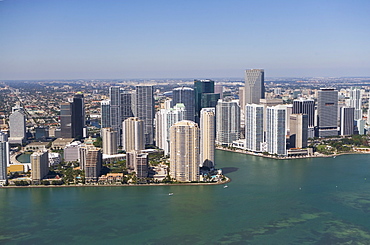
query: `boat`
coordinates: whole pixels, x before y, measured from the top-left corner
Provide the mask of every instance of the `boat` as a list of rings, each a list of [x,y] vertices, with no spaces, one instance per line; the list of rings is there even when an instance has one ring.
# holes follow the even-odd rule
[[[173,195],[173,194],[172,192],[167,195],[171,196]]]
[[[226,185],[222,188],[228,188],[228,186]]]

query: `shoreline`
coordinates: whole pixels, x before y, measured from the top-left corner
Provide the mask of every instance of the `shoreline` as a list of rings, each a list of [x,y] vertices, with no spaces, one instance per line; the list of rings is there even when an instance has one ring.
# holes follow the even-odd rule
[[[182,183],[165,183],[137,184],[126,184],[116,185],[112,184],[104,185],[95,184],[89,185],[91,184],[73,185],[38,185],[18,186],[1,186],[0,189],[5,188],[58,188],[69,187],[67,188],[74,187],[132,187],[139,186],[143,187],[154,186],[190,186],[211,185],[220,185],[225,184],[231,182],[230,178],[225,176],[226,180],[225,181],[217,182],[209,182],[189,183],[186,182]]]
[[[264,155],[261,153],[255,153],[239,149],[234,149],[236,150],[220,147],[216,147],[217,150],[221,150],[231,152],[249,155],[253,156],[260,157],[268,158],[278,160],[293,160],[300,159],[319,158],[332,158],[343,155],[349,155],[366,154],[370,154],[370,152],[351,152],[341,153],[329,155],[319,154],[321,155],[310,155],[312,156],[305,155],[307,156],[291,157],[283,156],[277,157],[270,155]]]

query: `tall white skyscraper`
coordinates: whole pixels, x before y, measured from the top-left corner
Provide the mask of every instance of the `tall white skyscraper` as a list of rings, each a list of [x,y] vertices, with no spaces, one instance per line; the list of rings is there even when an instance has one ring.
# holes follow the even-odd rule
[[[200,115],[200,167],[214,168],[215,164],[214,160],[215,148],[215,108],[202,108]]]
[[[199,138],[199,126],[194,122],[185,120],[175,123],[170,129],[170,176],[178,181],[185,182],[195,181],[199,181]]]
[[[136,90],[133,95],[133,99],[132,108],[134,116],[144,121],[145,144],[153,144],[154,132],[154,105],[153,90],[153,86],[136,86]]]
[[[157,112],[155,116],[156,128],[156,146],[164,150],[164,154],[167,155],[169,154],[170,144],[169,145],[170,137],[170,127],[175,123],[179,121],[181,121],[185,119],[186,113],[185,106],[181,103],[177,104],[172,108],[168,109],[162,109]]]
[[[9,118],[10,135],[9,142],[11,143],[15,143],[22,144],[26,137],[26,116],[24,112],[23,108],[17,108],[19,109],[13,111]]]
[[[362,92],[359,88],[353,87],[351,87],[349,91],[349,99],[346,100],[346,106],[354,108],[354,118],[355,120],[359,120],[362,119]]]
[[[245,104],[243,105],[243,109],[245,105],[246,104],[259,104],[261,99],[265,98],[264,75],[264,70],[262,69],[249,69],[245,71],[245,93],[244,100]]]
[[[266,134],[267,152],[271,154],[286,155],[286,107],[279,105],[277,106],[267,107],[267,129]]]
[[[237,102],[230,99],[225,99],[223,100],[219,99],[216,108],[216,143],[222,145],[227,145],[232,144],[232,142],[239,139],[240,135],[240,108]]]
[[[9,145],[7,137],[7,135],[1,132],[0,133],[0,185],[5,185],[7,182],[7,167],[9,164],[10,155],[9,150]]]
[[[110,155],[118,154],[117,153],[117,132],[112,129],[114,128],[103,128],[102,131],[102,136],[103,150],[103,154]]]
[[[245,146],[247,150],[255,152],[261,152],[262,150],[262,144],[264,141],[264,131],[263,126],[264,128],[264,107],[263,105],[251,104],[247,104],[245,108]]]
[[[144,121],[136,117],[131,117],[122,122],[124,123],[123,124],[122,129],[123,127],[122,141],[123,149],[127,152],[134,150],[138,151],[141,150],[145,149],[145,144],[144,125]]]

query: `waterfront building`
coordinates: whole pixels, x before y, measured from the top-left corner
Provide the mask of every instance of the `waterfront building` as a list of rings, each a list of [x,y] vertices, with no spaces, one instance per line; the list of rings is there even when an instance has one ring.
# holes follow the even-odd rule
[[[245,106],[246,104],[244,100],[245,96],[245,87],[239,87],[238,93],[239,99],[239,104],[241,111],[240,116],[241,114],[241,128],[243,129],[245,126]]]
[[[200,115],[200,167],[207,167],[211,169],[215,167],[215,131],[216,130],[215,125],[215,108],[202,108]]]
[[[199,123],[200,117],[200,112],[202,108],[208,108],[215,107],[217,103],[218,99],[220,99],[220,95],[215,93],[214,90],[214,81],[207,79],[205,80],[194,80],[194,85],[195,107],[195,122]]]
[[[181,87],[173,89],[172,100],[172,104],[176,105],[176,104],[180,103],[184,104],[186,111],[185,119],[183,120],[187,120],[194,121],[195,111],[194,102],[195,104],[194,93],[194,89],[187,87]]]
[[[102,166],[102,156],[101,151],[99,148],[91,147],[86,147],[88,148],[83,148],[83,161],[82,165],[84,166],[85,175],[85,179],[86,183],[97,182],[100,175],[101,170]]]
[[[40,184],[42,179],[48,174],[49,170],[49,163],[48,152],[46,151],[38,151],[40,152],[35,152],[30,156],[31,164],[31,175],[32,183],[35,184]]]
[[[351,87],[349,91],[349,99],[346,100],[346,106],[354,108],[354,120],[358,120],[362,119],[362,92],[360,88],[355,87]]]
[[[351,107],[342,107],[340,110],[340,135],[353,135],[354,133],[354,122],[355,112],[355,108]]]
[[[186,109],[184,105],[185,104],[180,103],[176,104],[173,108],[167,109],[162,109],[157,112],[155,116],[156,128],[156,146],[164,150],[164,155],[168,155],[169,153],[170,146],[169,141],[170,141],[169,130],[171,126],[175,123],[179,121],[185,120],[186,114]]]
[[[112,129],[114,128],[103,128],[102,131],[102,140],[103,150],[103,154],[110,155],[118,154],[117,153],[117,132]]]
[[[199,126],[194,122],[185,120],[175,123],[170,129],[170,176],[178,181],[185,182],[195,181],[199,181],[199,141]]]
[[[361,120],[357,120],[355,121],[358,133],[361,135],[364,135],[365,133],[365,120],[359,119]]]
[[[294,114],[290,115],[290,148],[305,148],[307,147],[308,133],[308,115],[306,114]]]
[[[267,125],[266,136],[267,152],[271,154],[286,155],[286,107],[279,105],[277,106],[267,107]]]
[[[142,153],[138,151],[131,151],[126,153],[126,161],[128,168],[133,169],[133,170],[136,174],[138,184],[139,183],[146,183],[147,181],[148,174],[149,168],[149,158],[147,153]]]
[[[319,133],[319,137],[323,137],[334,136],[338,135],[338,91],[333,88],[323,88],[318,92],[317,117]]]
[[[154,136],[154,105],[153,90],[153,86],[136,86],[135,94],[134,92],[133,97],[133,102],[132,106],[134,116],[142,120],[143,120],[144,124],[145,144],[152,145]]]
[[[245,148],[250,151],[255,152],[261,152],[262,150],[262,145],[264,141],[264,107],[263,105],[253,104],[247,104],[245,108]]]
[[[64,153],[64,160],[65,162],[69,162],[80,161],[80,152],[81,142],[79,141],[74,141],[74,142],[67,144],[64,148],[63,155]]]
[[[104,100],[102,101],[101,102],[101,128],[104,128],[111,127],[110,116],[110,100]]]
[[[216,107],[216,143],[220,145],[231,145],[233,141],[238,140],[240,136],[240,108],[237,102],[230,99],[225,99],[223,100],[219,100]]]
[[[260,103],[260,99],[264,99],[265,97],[264,75],[264,70],[262,69],[247,69],[245,72],[245,91],[244,102],[246,103],[243,106],[243,109],[246,104],[258,104]]]
[[[20,108],[13,109],[13,111],[9,117],[9,122],[10,134],[9,143],[12,143],[21,144],[25,141],[26,137],[26,115],[23,109],[23,108],[18,107]]]
[[[132,117],[123,121],[122,132],[123,130],[122,139],[122,143],[123,149],[127,152],[134,150],[138,151],[141,150],[145,149],[145,144],[144,125],[144,121],[136,117]]]
[[[9,144],[7,134],[0,132],[0,186],[3,185],[7,184],[7,166],[9,165],[10,161]]]

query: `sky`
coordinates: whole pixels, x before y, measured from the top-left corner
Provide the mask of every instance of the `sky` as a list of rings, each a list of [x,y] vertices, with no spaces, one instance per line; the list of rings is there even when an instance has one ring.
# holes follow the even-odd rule
[[[245,69],[264,68],[266,77],[329,77],[370,76],[370,0],[317,0],[308,1],[286,0],[255,0],[155,0],[0,0],[0,80],[85,79],[213,78],[242,77]]]

